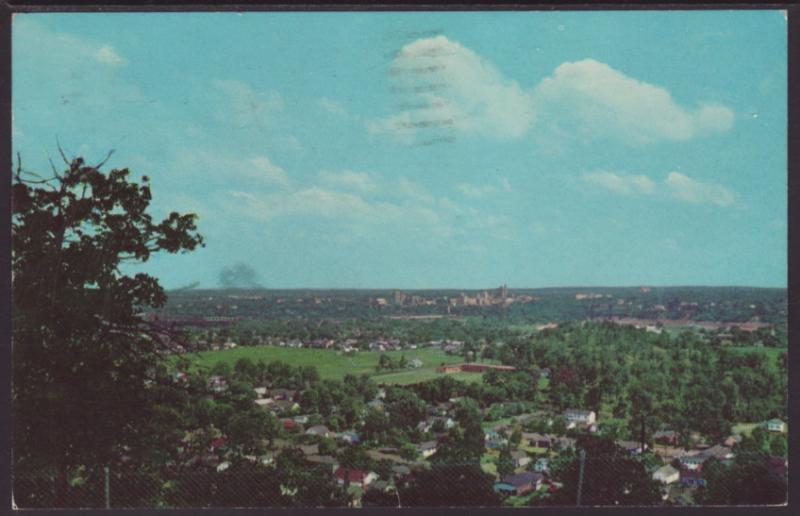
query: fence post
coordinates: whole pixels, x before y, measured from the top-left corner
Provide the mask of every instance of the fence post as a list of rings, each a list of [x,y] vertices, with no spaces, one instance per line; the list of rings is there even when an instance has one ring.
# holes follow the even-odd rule
[[[577,491],[576,502],[576,506],[580,506],[581,504],[582,489],[584,473],[584,469],[586,454],[585,449],[581,449],[579,452],[579,473]]]
[[[109,467],[105,465],[103,469],[104,473],[104,490],[105,508],[109,510],[111,506],[110,503],[110,480]]]

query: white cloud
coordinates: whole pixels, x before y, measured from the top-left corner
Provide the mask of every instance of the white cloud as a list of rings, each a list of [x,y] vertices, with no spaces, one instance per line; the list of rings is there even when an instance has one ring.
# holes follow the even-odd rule
[[[629,144],[643,144],[664,141],[679,141],[726,132],[733,126],[735,117],[730,108],[714,102],[701,102],[693,107],[681,106],[666,88],[633,78],[607,64],[591,59],[563,63],[534,87],[526,90],[515,81],[506,77],[492,64],[471,50],[443,35],[417,40],[403,47],[394,58],[390,67],[391,91],[396,95],[398,111],[386,117],[365,122],[370,134],[389,134],[401,143],[408,144],[417,141],[424,131],[429,136],[443,132],[475,134],[496,139],[519,139],[536,123],[543,125],[538,138],[549,138],[553,134],[572,137],[616,139]],[[336,103],[327,107],[335,111]]]
[[[280,111],[284,105],[282,98],[276,91],[257,91],[247,84],[239,81],[231,80],[216,80],[211,84],[229,98],[229,106],[218,115],[222,120],[231,121],[239,128],[262,128],[266,126],[275,112]]]
[[[250,160],[249,162],[255,169],[255,176],[263,178],[270,182],[284,186],[289,185],[289,179],[288,175],[284,169],[274,164],[265,156],[260,156]]]
[[[323,97],[318,100],[318,104],[321,108],[329,113],[339,116],[346,116],[347,112],[341,104],[333,100],[326,97]]]
[[[733,126],[734,114],[729,108],[715,103],[701,104],[697,110],[690,110],[679,105],[665,88],[632,78],[604,63],[591,59],[580,61],[563,63],[556,68],[552,75],[542,80],[533,93],[536,107],[546,111],[541,117],[555,120],[559,124],[573,127],[575,131],[587,137],[606,137],[639,144],[667,140],[687,140],[695,137],[727,131]]]
[[[420,185],[404,177],[400,177],[397,181],[394,191],[404,197],[406,197],[428,204],[435,202],[435,198],[425,189]]]
[[[98,49],[94,56],[96,60],[102,63],[114,66],[119,66],[125,64],[126,60],[119,55],[111,45],[105,45]]]
[[[596,171],[583,174],[583,180],[588,184],[621,194],[630,195],[655,195],[695,204],[714,204],[720,206],[729,206],[735,201],[734,193],[722,185],[700,182],[678,172],[670,172],[662,182],[656,183],[648,177],[643,175],[624,175],[606,171]]]
[[[727,206],[732,204],[735,199],[733,192],[723,186],[711,183],[705,183],[696,181],[685,175],[678,172],[670,172],[665,180],[665,184],[669,192],[674,198],[687,202],[697,204],[710,203],[722,206]]]
[[[390,133],[406,144],[425,130],[427,134],[449,131],[486,136],[498,139],[514,139],[524,135],[533,121],[534,114],[529,95],[514,81],[506,78],[490,63],[471,50],[443,36],[415,40],[403,47],[394,58],[389,72],[392,80],[392,92],[396,94],[400,105],[404,107],[400,112],[383,119],[368,121],[367,128],[372,134]]]
[[[340,173],[324,172],[320,174],[323,184],[291,188],[284,191],[230,188],[227,195],[229,201],[224,209],[238,212],[247,217],[267,223],[300,217],[317,218],[334,228],[329,236],[342,232],[348,233],[347,241],[374,240],[376,235],[395,235],[399,238],[411,238],[415,243],[424,242],[439,246],[445,242],[460,249],[461,237],[480,232],[493,239],[510,239],[514,236],[509,219],[504,216],[487,213],[473,206],[461,206],[446,197],[435,197],[422,186],[402,177],[398,180],[380,181],[377,176],[351,172]],[[340,188],[344,186],[349,188],[345,191]]]
[[[322,171],[319,176],[323,182],[331,186],[344,188],[360,192],[375,192],[378,188],[376,180],[369,174],[365,172],[359,172],[346,170],[339,173],[328,171]]]
[[[584,180],[588,183],[623,194],[652,194],[655,190],[655,183],[646,176],[641,175],[631,176],[621,175],[607,171],[597,171],[583,174]]]
[[[478,198],[490,193],[492,193],[497,189],[492,185],[488,185],[478,186],[468,183],[462,183],[457,186],[458,190],[464,195],[468,197],[473,197]]]
[[[456,188],[464,195],[468,197],[478,198],[490,194],[501,192],[509,193],[513,190],[509,181],[506,177],[499,177],[496,184],[490,183],[483,185],[476,185],[468,183],[459,183]]]

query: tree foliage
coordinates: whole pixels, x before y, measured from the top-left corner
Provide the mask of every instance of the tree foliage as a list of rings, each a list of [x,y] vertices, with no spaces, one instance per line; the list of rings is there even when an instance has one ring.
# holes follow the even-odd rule
[[[136,314],[141,308],[162,306],[167,298],[157,279],[145,273],[128,274],[125,265],[146,262],[154,252],[189,252],[204,242],[196,232],[196,215],[173,213],[158,222],[147,212],[152,198],[147,176],[138,183],[130,180],[129,169],[114,169],[106,173],[78,158],[67,161],[67,170],[44,179],[19,167],[12,182],[13,214],[12,218],[14,455],[17,467],[30,463],[53,466],[64,476],[68,467],[114,462],[124,450],[128,456],[143,456],[153,436],[164,435],[163,429],[181,428],[161,407],[165,389],[170,389],[170,378],[163,367],[164,349],[173,337],[145,324]]]

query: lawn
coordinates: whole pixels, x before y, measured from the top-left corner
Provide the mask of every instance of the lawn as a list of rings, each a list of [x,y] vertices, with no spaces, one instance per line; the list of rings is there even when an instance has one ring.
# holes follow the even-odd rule
[[[759,426],[759,423],[736,423],[732,428],[732,433],[745,436],[749,436],[755,428]]]
[[[210,368],[218,361],[226,362],[233,366],[238,359],[246,357],[255,362],[261,359],[265,362],[282,361],[292,366],[315,366],[322,379],[342,379],[345,374],[370,374],[378,383],[397,384],[407,384],[430,380],[444,374],[435,372],[435,368],[444,363],[461,363],[463,358],[456,355],[448,355],[439,349],[431,348],[386,352],[388,356],[398,360],[402,354],[409,361],[418,358],[423,362],[423,367],[416,369],[409,369],[377,374],[375,369],[380,353],[374,352],[358,352],[349,356],[333,350],[282,347],[274,346],[254,346],[214,351],[206,351],[185,355],[198,368]],[[483,375],[476,373],[464,373],[458,372],[447,375],[461,381],[480,381]]]
[[[780,355],[787,352],[787,348],[773,347],[745,346],[726,346],[725,350],[735,353],[763,353],[767,356],[771,364],[775,365]]]

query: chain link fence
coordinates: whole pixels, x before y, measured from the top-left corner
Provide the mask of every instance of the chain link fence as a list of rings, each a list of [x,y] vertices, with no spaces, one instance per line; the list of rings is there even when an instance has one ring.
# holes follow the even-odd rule
[[[137,471],[117,471],[102,467],[80,469],[61,483],[54,474],[14,472],[13,495],[16,508],[145,508],[387,506],[542,506],[777,505],[786,504],[788,492],[786,459],[760,453],[718,458],[700,454],[664,461],[651,453],[640,454],[624,453],[604,454],[581,451],[550,457],[545,463],[532,457],[530,462],[516,463],[510,471],[494,462],[467,462],[456,464],[419,463],[402,473],[381,476],[354,468],[324,467],[309,464],[307,469],[289,474],[272,466],[253,465],[219,472],[214,469],[179,472],[166,475]],[[346,471],[344,475],[335,474],[342,469]]]

